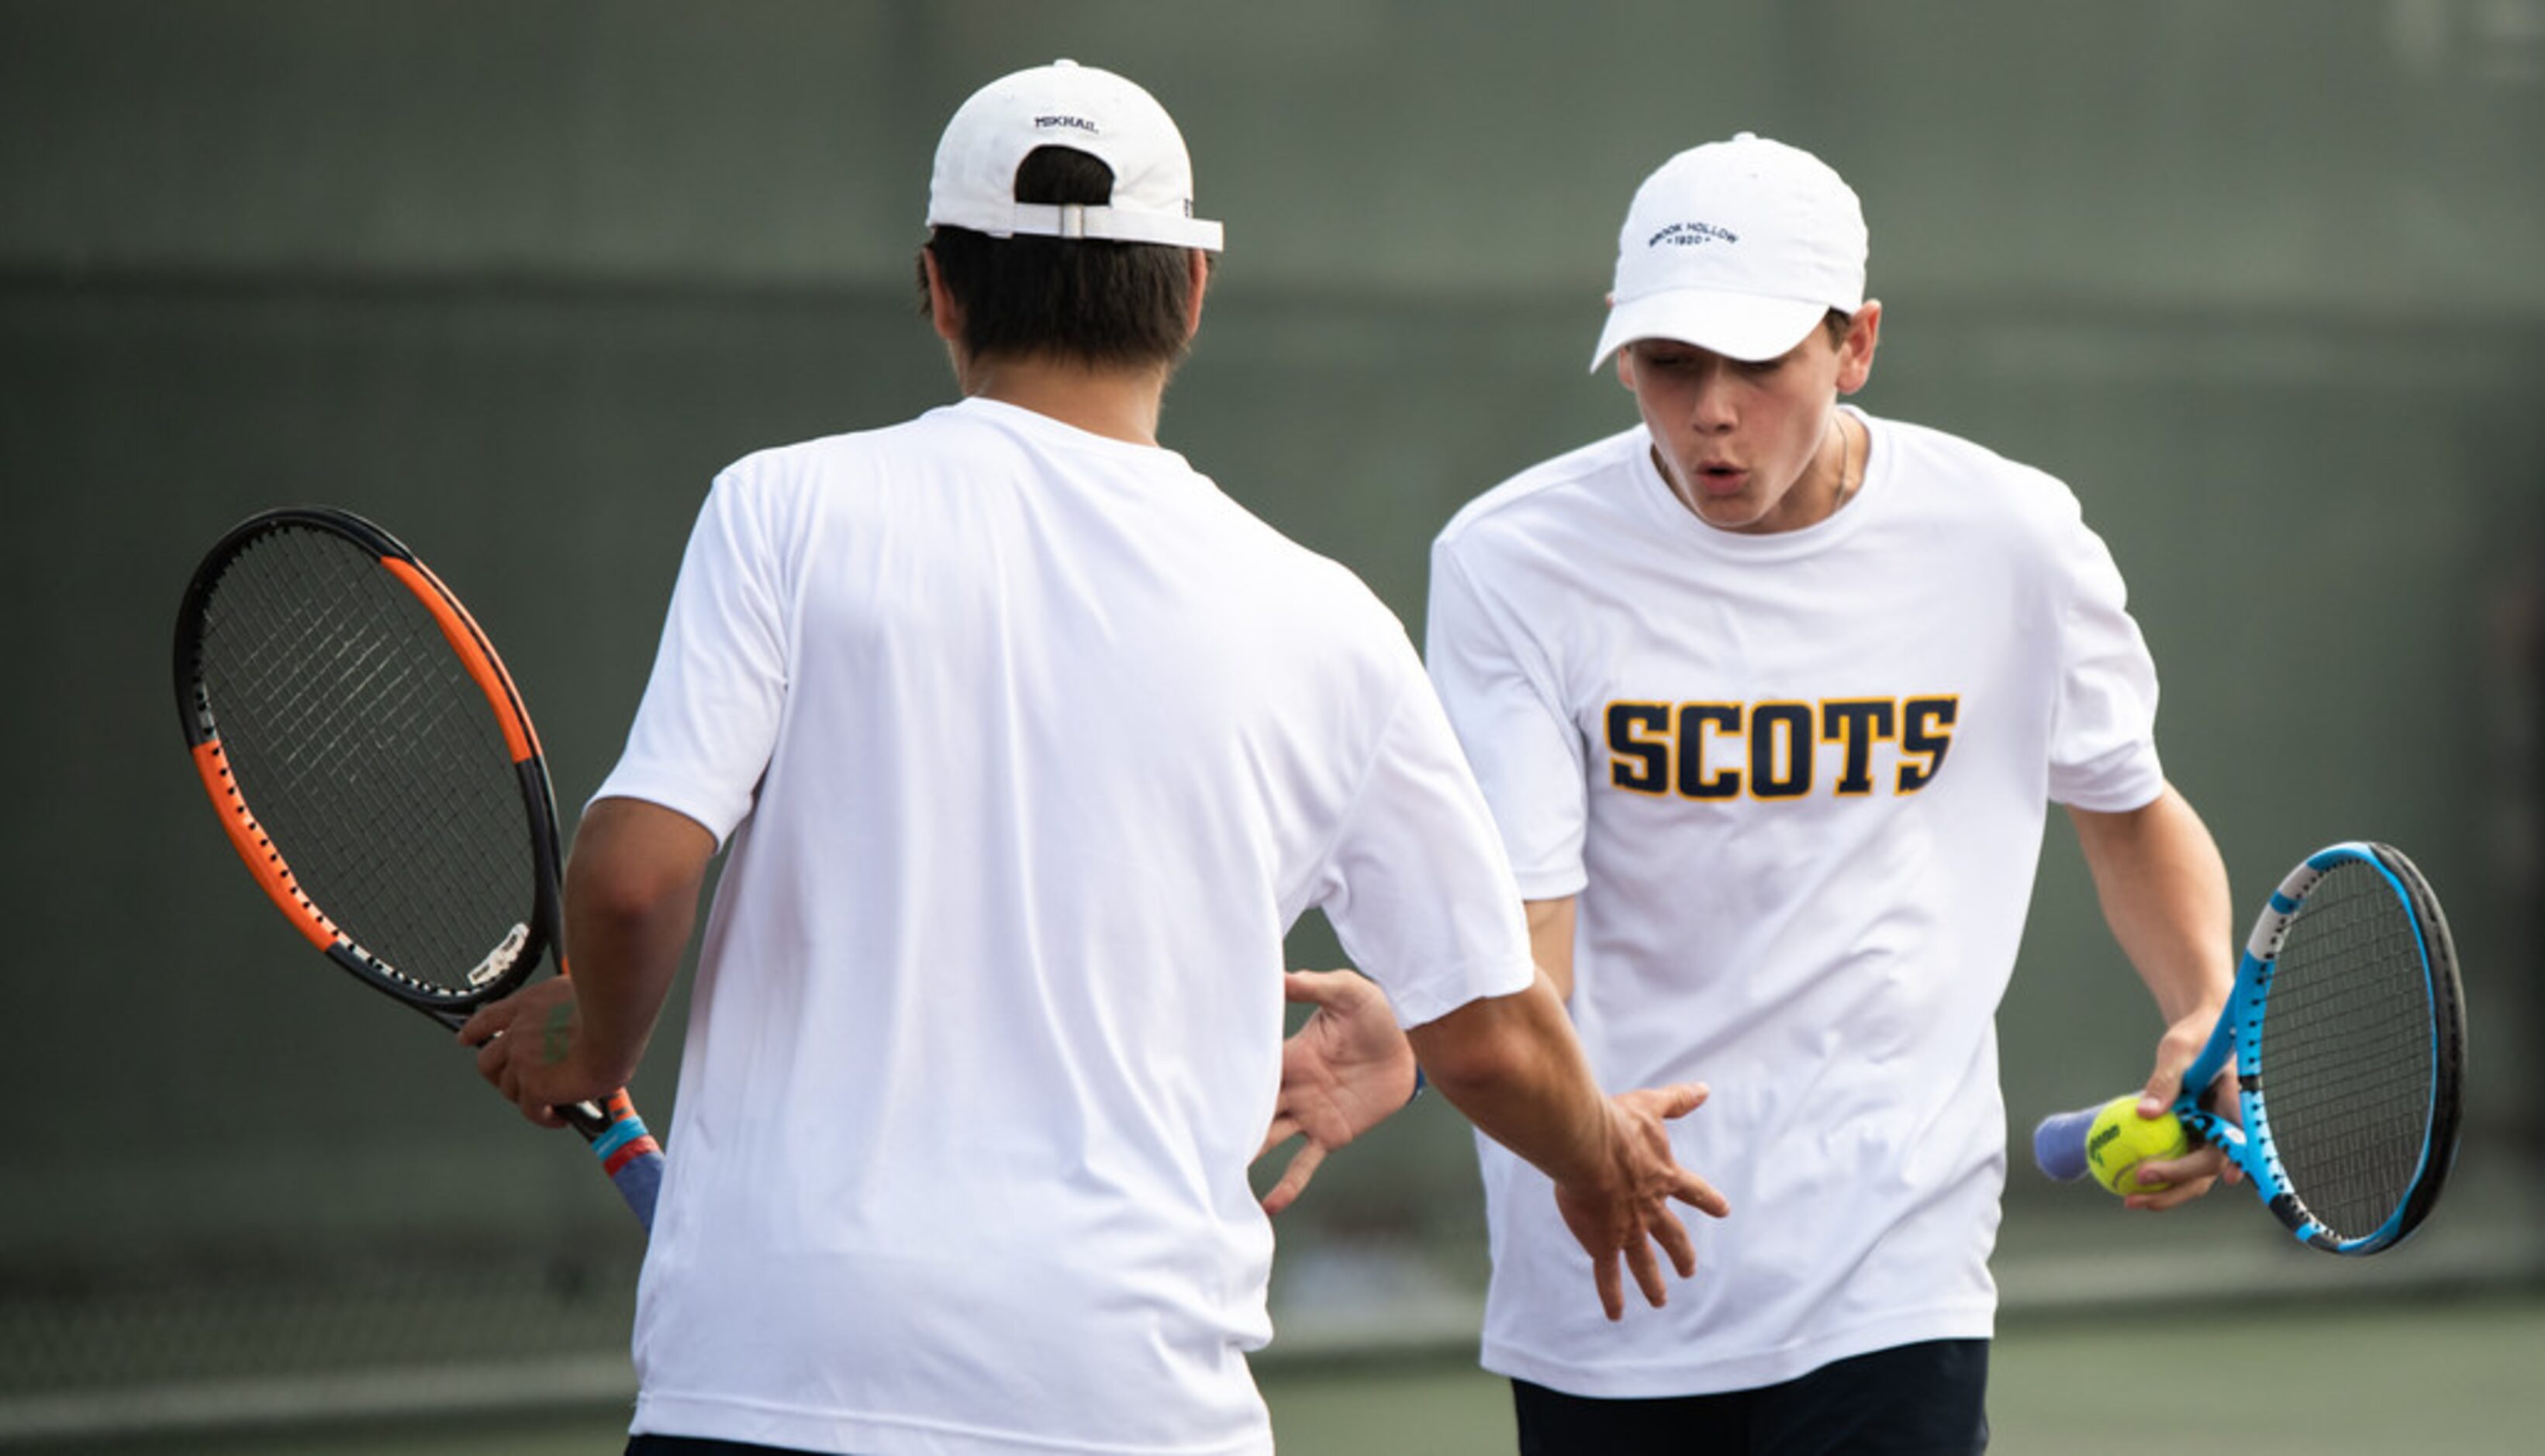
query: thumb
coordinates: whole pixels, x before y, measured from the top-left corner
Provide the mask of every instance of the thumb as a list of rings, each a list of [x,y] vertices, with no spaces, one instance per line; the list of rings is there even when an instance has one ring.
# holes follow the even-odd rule
[[[2151,1119],[2163,1115],[2172,1108],[2181,1089],[2181,1067],[2170,1064],[2169,1060],[2161,1059],[2142,1090],[2136,1110],[2143,1119]]]
[[[1705,1084],[1676,1084],[1663,1087],[1640,1089],[1622,1094],[1619,1100],[1665,1120],[1682,1117],[1701,1106],[1710,1094],[1710,1090]]]
[[[461,1044],[468,1046],[481,1046],[500,1034],[510,1018],[507,998],[480,1008],[457,1029],[456,1038]]]
[[[1285,1002],[1294,1005],[1306,1004],[1323,1007],[1334,1004],[1345,996],[1355,975],[1346,971],[1321,971],[1291,970],[1284,973],[1283,990]]]

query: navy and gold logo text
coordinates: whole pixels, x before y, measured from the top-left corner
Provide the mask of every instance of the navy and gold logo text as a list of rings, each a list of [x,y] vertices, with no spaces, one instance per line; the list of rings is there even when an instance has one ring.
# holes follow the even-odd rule
[[[1708,702],[1616,701],[1605,707],[1604,724],[1611,785],[1627,791],[1699,800],[1802,798],[1819,790],[1841,797],[1917,793],[1941,771],[1958,716],[1958,696],[1834,698],[1820,701]]]

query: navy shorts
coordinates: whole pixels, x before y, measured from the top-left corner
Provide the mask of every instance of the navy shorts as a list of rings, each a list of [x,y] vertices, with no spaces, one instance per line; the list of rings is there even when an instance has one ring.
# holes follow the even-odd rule
[[[1601,1399],[1573,1396],[1519,1380],[1513,1381],[1520,1456],[1598,1456],[1632,1451],[1683,1453],[1687,1456],[1978,1456],[1989,1443],[1985,1408],[1989,1340],[1961,1339],[1914,1343],[1837,1361],[1782,1384],[1711,1395],[1648,1399]]]

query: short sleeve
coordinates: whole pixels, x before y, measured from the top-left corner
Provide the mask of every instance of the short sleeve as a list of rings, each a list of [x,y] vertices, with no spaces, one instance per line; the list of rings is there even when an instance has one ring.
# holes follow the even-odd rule
[[[2104,541],[2074,517],[2061,546],[2071,592],[2061,637],[2060,680],[2051,735],[2049,792],[2053,800],[2091,811],[2117,812],[2142,807],[2160,794],[2165,781],[2153,735],[2159,689],[2153,662],[2138,626],[2127,610],[2124,582]]]
[[[1587,811],[1583,738],[1559,706],[1561,698],[1543,656],[1516,645],[1516,625],[1502,618],[1503,606],[1485,597],[1445,539],[1434,546],[1427,626],[1427,663],[1432,679],[1493,814],[1523,898],[1556,899],[1581,892],[1587,881],[1583,852]]]
[[[720,845],[748,814],[775,745],[785,693],[787,633],[782,564],[773,545],[776,534],[749,483],[730,470],[718,478],[693,529],[676,584],[654,666],[621,758],[594,796],[642,799],[680,812],[709,829]]]
[[[1403,685],[1336,843],[1326,858],[1315,898],[1354,963],[1385,989],[1401,1025],[1429,1022],[1480,998],[1517,994],[1532,983],[1535,973],[1518,890],[1495,836],[1491,817],[1434,692],[1406,645]]]

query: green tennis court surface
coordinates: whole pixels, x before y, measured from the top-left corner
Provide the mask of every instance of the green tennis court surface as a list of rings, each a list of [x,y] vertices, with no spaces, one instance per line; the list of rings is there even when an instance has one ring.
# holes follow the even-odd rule
[[[2151,1449],[2235,1450],[2248,1455],[2419,1451],[2464,1456],[2537,1451],[2545,1407],[2545,1298],[2528,1294],[2440,1301],[2296,1302],[2243,1314],[2196,1307],[2174,1319],[2144,1310],[2098,1318],[2076,1315],[2008,1320],[1995,1350],[1991,1406],[1996,1453],[2139,1456]],[[1459,1456],[1512,1450],[1507,1391],[1500,1381],[1452,1361],[1395,1357],[1363,1364],[1265,1362],[1263,1381],[1283,1452],[1311,1456]],[[185,1452],[209,1456],[456,1456],[498,1452],[542,1456],[618,1451],[623,1423],[615,1410],[484,1419],[187,1434],[78,1449],[115,1456]]]

